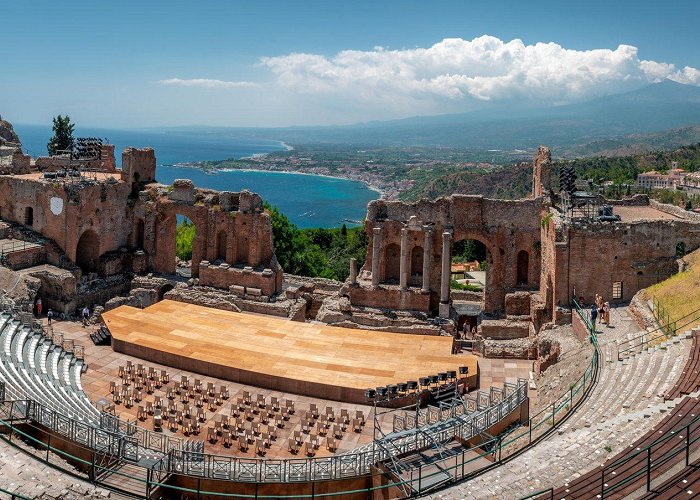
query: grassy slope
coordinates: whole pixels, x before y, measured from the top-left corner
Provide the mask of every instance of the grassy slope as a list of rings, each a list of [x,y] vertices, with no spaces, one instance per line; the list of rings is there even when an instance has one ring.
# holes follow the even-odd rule
[[[700,308],[700,249],[687,255],[683,258],[689,263],[688,269],[648,288],[646,291],[649,298],[656,298],[664,306],[671,316],[671,320],[677,320]],[[689,317],[684,323],[693,317]]]

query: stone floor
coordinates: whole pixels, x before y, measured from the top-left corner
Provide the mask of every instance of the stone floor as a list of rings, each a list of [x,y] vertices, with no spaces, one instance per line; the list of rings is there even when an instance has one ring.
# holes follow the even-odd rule
[[[528,451],[501,466],[473,479],[434,494],[429,498],[458,499],[466,498],[473,499],[492,498],[515,499],[549,487],[562,485],[599,465],[655,426],[675,402],[663,403],[663,395],[678,379],[687,359],[691,340],[676,340],[622,362],[617,361],[615,346],[617,340],[638,332],[638,328],[625,307],[611,310],[611,322],[614,328],[598,327],[602,362],[599,380],[593,392],[583,405],[554,433]]]
[[[0,440],[0,488],[29,498],[46,499],[76,500],[86,498],[123,498],[101,488],[96,488],[88,483],[69,476],[45,464],[8,444]],[[0,492],[0,499],[10,498],[10,495]]]

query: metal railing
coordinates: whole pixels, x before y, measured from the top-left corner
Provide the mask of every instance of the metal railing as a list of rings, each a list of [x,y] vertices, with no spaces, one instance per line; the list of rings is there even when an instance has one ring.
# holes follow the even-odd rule
[[[534,498],[538,498],[542,500],[548,498],[552,500],[554,499],[554,488],[547,488],[528,495],[520,498],[519,500],[528,500]]]
[[[659,324],[657,328],[621,342],[618,348],[618,361],[622,361],[625,357],[633,353],[641,352],[645,347],[654,342],[666,340],[675,336],[685,328],[697,323],[700,319],[700,308],[693,311],[675,320],[671,321],[669,316],[662,307],[660,303],[657,302],[654,307],[655,310],[659,310],[662,312],[656,317]],[[667,323],[662,323],[665,319]]]
[[[34,500],[30,497],[28,497],[14,491],[8,490],[0,486],[0,493],[2,493],[9,496],[10,500]]]
[[[691,446],[700,441],[700,415],[688,423],[668,431],[662,436],[646,447],[637,449],[632,453],[607,465],[603,466],[600,473],[600,498],[601,498],[633,483],[641,478],[645,479],[646,492],[651,491],[652,473],[663,466],[667,466],[673,462],[676,457],[682,455],[686,467],[690,467]],[[613,482],[619,476],[615,471],[630,462],[645,463],[640,468],[618,482]],[[665,445],[671,445],[667,449],[663,449]]]
[[[0,246],[0,258],[1,258],[8,254],[15,252],[22,251],[26,250],[29,244],[29,248],[38,248],[40,245],[30,242],[23,240],[13,240],[15,241],[7,242]]]

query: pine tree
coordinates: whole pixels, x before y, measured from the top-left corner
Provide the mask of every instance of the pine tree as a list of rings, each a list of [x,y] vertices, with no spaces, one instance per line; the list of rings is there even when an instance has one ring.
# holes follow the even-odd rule
[[[47,149],[50,156],[58,155],[60,151],[72,150],[74,146],[74,137],[73,139],[74,125],[70,121],[69,116],[58,115],[57,117],[53,118],[53,129],[54,135],[47,144]]]

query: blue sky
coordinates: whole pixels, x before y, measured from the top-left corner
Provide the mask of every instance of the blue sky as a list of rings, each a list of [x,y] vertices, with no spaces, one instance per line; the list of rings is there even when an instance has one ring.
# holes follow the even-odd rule
[[[564,103],[631,89],[667,78],[700,86],[700,32],[697,25],[700,9],[699,1],[647,2],[555,2],[319,1],[196,1],[137,1],[106,2],[0,1],[0,115],[19,123],[48,123],[52,115],[66,112],[83,125],[117,127],[200,124],[204,125],[265,126],[343,123],[417,115],[467,111],[519,100],[540,104]]]

